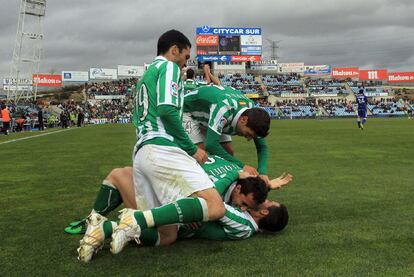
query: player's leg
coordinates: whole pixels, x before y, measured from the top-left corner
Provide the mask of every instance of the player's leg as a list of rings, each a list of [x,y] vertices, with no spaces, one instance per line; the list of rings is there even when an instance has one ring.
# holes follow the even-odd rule
[[[99,251],[103,247],[105,238],[110,238],[117,224],[116,222],[108,221],[106,217],[96,211],[95,208],[103,207],[103,205],[100,205],[98,200],[106,195],[107,191],[107,188],[101,188],[101,190],[98,194],[97,200],[98,204],[95,203],[94,208],[86,220],[87,226],[85,234],[81,241],[78,250],[78,259],[84,262],[89,262],[92,258],[93,254]],[[105,180],[107,184],[112,184],[117,190],[120,195],[122,195],[121,202],[124,198],[126,207],[136,208],[134,188],[132,178],[132,167],[126,167],[124,168],[117,168],[111,171]],[[118,206],[116,205],[112,205],[111,196],[114,192],[110,191],[109,196],[106,197],[107,205],[102,209],[105,214]]]
[[[107,176],[106,180],[110,182],[110,183],[114,185],[121,195],[122,201],[126,208],[131,208],[136,209],[137,207],[135,196],[135,192],[133,182],[132,167],[125,167],[123,168],[117,168],[111,171],[111,173]]]
[[[362,128],[361,123],[362,114],[361,110],[358,110],[357,115],[357,120],[358,128],[360,129]]]
[[[137,211],[130,209],[126,209],[122,212],[120,223],[112,237],[111,252],[115,254],[120,252],[129,240],[137,239],[140,235],[140,231],[148,228],[177,223],[188,223],[202,221],[214,220],[223,216],[225,212],[224,205],[218,192],[214,189],[214,185],[196,161],[182,150],[176,147],[172,147],[153,145],[145,145],[138,152],[134,160],[134,182],[136,187],[137,199],[145,199],[148,210],[144,211]],[[157,208],[157,200],[161,203],[169,203]],[[148,187],[143,187],[146,183]],[[197,197],[188,197],[193,195]]]
[[[134,188],[132,180],[132,167],[126,167],[124,168],[117,168],[113,169],[103,182],[99,191],[92,210],[100,214],[105,216],[118,207],[122,202],[126,208],[132,208],[136,209],[137,207],[134,194]],[[65,232],[72,234],[81,234],[86,232],[86,218],[77,221],[72,222],[65,228]]]
[[[132,182],[132,168],[124,167],[126,168],[116,168],[112,170],[102,183],[93,206],[93,211],[102,215],[105,216],[118,207],[123,203],[123,195],[125,199],[125,205],[129,208],[136,208],[135,200],[133,191],[134,189]],[[72,222],[65,228],[65,232],[72,234],[79,234],[85,232],[86,218],[81,220]]]

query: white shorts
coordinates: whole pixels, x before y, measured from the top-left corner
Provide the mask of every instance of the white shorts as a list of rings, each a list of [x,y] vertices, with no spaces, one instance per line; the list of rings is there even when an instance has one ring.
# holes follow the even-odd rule
[[[183,127],[188,134],[193,143],[196,144],[204,143],[206,138],[207,131],[207,127],[202,125],[197,121],[193,119],[189,113],[184,113],[183,116]],[[222,134],[220,138],[220,143],[228,143],[232,141],[232,139],[230,135]]]
[[[195,159],[178,147],[154,145],[155,144],[147,144],[140,148],[136,154],[133,161],[133,177],[136,201],[139,210],[146,210],[166,204],[191,195],[196,192],[214,187],[213,183],[205,172]]]

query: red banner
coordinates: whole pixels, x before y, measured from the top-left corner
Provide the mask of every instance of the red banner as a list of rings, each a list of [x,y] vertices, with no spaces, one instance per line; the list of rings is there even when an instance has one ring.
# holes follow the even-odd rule
[[[59,75],[45,74],[34,74],[33,77],[33,85],[41,86],[46,87],[58,87],[62,86],[62,77],[59,73]]]
[[[257,62],[261,60],[261,56],[232,56],[231,58],[231,62]]]
[[[388,74],[388,82],[391,83],[403,83],[414,82],[414,72],[394,72]]]
[[[359,80],[363,81],[370,80],[388,80],[388,73],[386,69],[380,69],[378,70],[360,70],[359,73]]]
[[[218,46],[218,36],[216,35],[198,35],[196,38],[196,45],[199,46]]]
[[[359,68],[357,67],[353,67],[349,68],[332,68],[332,78],[343,78],[341,79],[350,78],[358,78],[359,76]]]

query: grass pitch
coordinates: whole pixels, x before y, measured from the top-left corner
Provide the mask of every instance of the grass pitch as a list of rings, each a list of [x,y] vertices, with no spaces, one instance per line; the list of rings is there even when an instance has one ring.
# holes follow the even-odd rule
[[[343,276],[408,276],[414,273],[414,221],[413,210],[414,188],[414,122],[406,119],[369,119],[364,132],[357,129],[355,120],[338,119],[325,121],[305,120],[272,121],[271,133],[267,139],[270,149],[269,175],[275,177],[286,170],[294,174],[294,181],[286,188],[271,193],[271,197],[284,203],[289,207],[290,223],[284,231],[274,236],[259,234],[246,241],[215,242],[199,240],[186,240],[169,247],[155,248],[141,248],[131,245],[116,257],[111,256],[107,245],[88,265],[82,264],[76,260],[76,249],[81,236],[69,236],[62,229],[71,221],[89,213],[102,180],[112,168],[131,164],[131,152],[135,137],[132,125],[115,125],[93,126],[0,145],[1,168],[0,175],[0,276],[112,275],[119,276],[187,276],[191,275],[226,276],[324,276],[328,275]],[[234,144],[237,157],[255,165],[254,145],[236,137]],[[2,136],[0,141],[16,138],[14,134],[6,138]]]

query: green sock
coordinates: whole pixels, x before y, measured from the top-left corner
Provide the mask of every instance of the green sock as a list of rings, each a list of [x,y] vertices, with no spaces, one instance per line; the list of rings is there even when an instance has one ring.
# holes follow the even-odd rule
[[[134,213],[135,218],[137,222],[140,226],[142,230],[153,227],[171,224],[180,223],[187,223],[203,221],[207,221],[208,217],[207,204],[205,200],[201,198],[184,198],[178,200],[175,202],[156,208],[154,208],[148,211],[138,211]]]
[[[98,213],[105,216],[110,212],[116,209],[122,202],[122,198],[120,192],[111,184],[108,181],[104,180],[98,193],[93,209]]]
[[[159,234],[156,228],[150,228],[142,231],[139,239],[143,246],[157,246],[159,245],[159,241],[160,239]]]
[[[105,236],[105,239],[110,238],[112,234],[113,230],[113,227],[114,229],[117,225],[117,222],[106,220],[103,224],[103,228]]]

